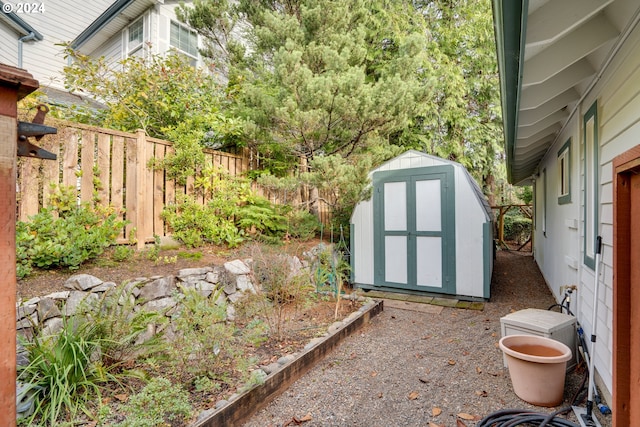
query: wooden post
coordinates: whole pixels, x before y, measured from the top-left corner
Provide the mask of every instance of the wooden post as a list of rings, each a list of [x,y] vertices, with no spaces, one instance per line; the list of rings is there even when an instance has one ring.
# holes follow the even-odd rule
[[[17,101],[38,88],[38,82],[24,70],[0,64],[0,275],[3,281],[0,291],[0,409],[0,425],[5,426],[15,425],[16,421],[16,264],[15,239],[16,208],[17,105]]]

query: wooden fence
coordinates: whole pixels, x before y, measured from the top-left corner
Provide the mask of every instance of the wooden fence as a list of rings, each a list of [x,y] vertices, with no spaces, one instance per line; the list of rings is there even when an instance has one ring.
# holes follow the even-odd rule
[[[112,205],[128,223],[118,242],[127,242],[133,234],[140,249],[146,242],[153,241],[155,236],[167,236],[167,229],[160,215],[165,205],[175,203],[177,194],[194,194],[194,182],[197,177],[190,177],[184,186],[166,178],[165,170],[155,170],[147,166],[152,157],[161,161],[174,150],[170,142],[146,136],[144,131],[129,133],[72,123],[57,121],[49,124],[58,128],[58,134],[47,136],[37,143],[47,150],[57,155],[57,161],[26,158],[20,158],[17,183],[18,219],[24,221],[44,207],[50,206],[52,193],[50,184],[75,188],[79,202],[96,200],[104,206]],[[214,165],[222,165],[233,175],[240,175],[252,168],[248,150],[242,156],[207,149],[206,156]]]
[[[50,206],[54,189],[50,184],[75,189],[78,202],[88,202],[97,200],[100,205],[113,207],[127,224],[117,242],[126,243],[134,236],[140,249],[146,242],[153,242],[156,236],[166,236],[171,234],[160,215],[166,205],[176,203],[178,194],[194,195],[197,176],[189,177],[185,185],[179,185],[174,181],[168,179],[163,169],[153,169],[148,166],[151,159],[162,160],[174,150],[171,142],[149,137],[142,131],[131,133],[67,122],[50,120],[48,124],[58,128],[57,135],[48,135],[36,144],[58,156],[56,161],[19,157],[17,184],[17,218],[26,222],[42,208]],[[205,156],[213,165],[221,165],[234,177],[257,167],[256,162],[249,150],[245,149],[241,155],[205,149]],[[302,203],[300,194],[269,191],[254,184],[253,189],[275,203]],[[320,219],[326,228],[331,221],[331,207],[321,198],[317,206]],[[204,197],[199,201],[205,203]]]

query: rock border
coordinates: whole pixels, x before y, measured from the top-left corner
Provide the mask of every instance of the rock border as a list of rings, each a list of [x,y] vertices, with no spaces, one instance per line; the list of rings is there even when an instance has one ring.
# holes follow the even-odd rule
[[[263,408],[274,399],[281,394],[293,383],[313,367],[337,346],[341,341],[369,323],[371,319],[384,310],[384,302],[380,300],[375,300],[365,305],[341,322],[337,322],[330,326],[328,334],[324,337],[311,340],[302,352],[296,354],[277,369],[266,376],[263,383],[231,397],[229,403],[222,401],[218,403],[220,407],[201,413],[199,419],[190,427],[207,427],[240,425],[256,412]]]

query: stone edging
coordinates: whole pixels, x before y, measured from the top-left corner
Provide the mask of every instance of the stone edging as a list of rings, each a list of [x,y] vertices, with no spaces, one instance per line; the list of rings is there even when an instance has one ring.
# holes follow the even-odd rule
[[[324,337],[312,340],[301,353],[297,354],[292,360],[288,361],[279,369],[267,375],[263,384],[254,386],[250,389],[232,397],[229,402],[219,408],[201,413],[199,420],[192,424],[192,427],[239,426],[253,414],[264,407],[279,395],[329,353],[344,339],[368,323],[383,310],[383,300],[375,300],[363,306],[359,311],[353,313],[343,321],[334,323],[329,329],[329,333]]]

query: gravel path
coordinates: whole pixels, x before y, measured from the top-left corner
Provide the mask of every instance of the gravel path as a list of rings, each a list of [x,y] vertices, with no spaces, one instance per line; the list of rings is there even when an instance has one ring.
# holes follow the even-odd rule
[[[244,426],[257,427],[295,425],[302,420],[305,427],[320,426],[365,426],[369,427],[410,426],[474,426],[479,419],[494,411],[506,408],[518,408],[549,412],[553,409],[535,407],[520,400],[513,392],[508,372],[503,366],[502,353],[498,347],[500,335],[500,317],[523,308],[546,308],[554,302],[531,256],[499,251],[492,283],[492,298],[483,311],[446,308],[430,313],[388,307],[361,331],[343,341],[338,348],[265,408],[257,413]],[[565,391],[565,404],[571,399],[583,376],[570,373]],[[610,425],[610,416],[601,425]],[[477,417],[470,420],[468,415]]]

